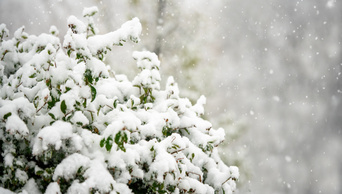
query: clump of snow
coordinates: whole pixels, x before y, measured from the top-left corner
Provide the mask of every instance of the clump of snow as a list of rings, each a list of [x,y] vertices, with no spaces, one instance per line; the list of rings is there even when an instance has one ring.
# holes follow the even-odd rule
[[[160,65],[160,61],[158,59],[157,55],[148,51],[141,51],[143,52],[134,51],[132,56],[133,56],[134,59],[137,60],[137,64],[138,68],[143,69],[147,69],[151,70],[155,68],[159,69]]]
[[[20,40],[24,37],[27,37],[28,35],[28,34],[24,32],[25,27],[23,26],[21,27],[14,32],[14,38],[18,40]]]
[[[62,194],[61,193],[60,188],[57,182],[53,182],[49,184],[45,192],[46,193]]]
[[[82,13],[83,17],[90,16],[92,16],[98,12],[98,8],[95,6],[91,7],[85,8],[84,9]]]
[[[21,119],[25,119],[33,117],[35,113],[34,106],[32,103],[30,103],[28,99],[21,96],[16,96],[18,97],[12,100],[4,99],[0,99],[0,106],[1,104],[0,111],[0,115],[4,116],[5,115],[11,113],[13,113],[13,115],[19,113],[19,115],[18,115]],[[1,92],[5,90],[1,90],[3,89],[7,89],[5,88],[1,88],[0,90]],[[12,97],[15,96],[14,94]]]
[[[39,194],[41,193],[39,189],[38,190],[38,186],[37,184],[33,178],[32,178],[30,179],[29,179],[23,188],[23,191],[20,193],[25,194],[29,194],[34,193]]]
[[[93,36],[88,38],[87,40],[87,44],[92,54],[94,55],[99,51],[103,51],[103,50],[108,48],[112,48],[113,45],[119,45],[128,40],[131,40],[136,42],[140,41],[139,36],[141,34],[142,28],[140,22],[138,18],[133,18],[133,19],[123,24],[119,30],[102,35]]]
[[[76,153],[74,153],[63,160],[56,168],[54,172],[53,179],[55,181],[57,181],[59,177],[62,177],[66,179],[67,180],[73,179],[79,169],[79,168],[83,167],[84,168],[88,168],[90,163],[90,159],[80,154]]]
[[[15,171],[15,177],[21,182],[26,182],[28,180],[28,176],[26,172],[22,170],[18,169]]]
[[[159,90],[160,88],[160,82],[159,82],[161,79],[159,71],[160,62],[156,54],[148,51],[137,52],[137,51],[133,53],[133,58],[138,61],[137,62],[137,66],[141,69],[141,72],[136,76],[132,82],[133,85],[139,87],[146,89],[146,88],[150,88],[153,90]]]
[[[0,24],[0,34],[1,40],[0,38],[1,42],[3,38],[8,36],[9,34],[9,32],[7,28],[6,29],[6,24],[2,24],[4,23]]]
[[[101,161],[97,160],[93,160],[90,164],[89,169],[88,168],[84,174],[84,176],[88,179],[84,182],[91,188],[99,188],[101,192],[109,192],[111,189],[111,187],[114,187],[115,182],[113,178],[109,172],[108,171],[105,164]]]
[[[62,144],[62,140],[64,140],[72,137],[73,132],[72,131],[72,125],[69,123],[61,121],[56,121],[55,123],[50,126],[45,127],[41,129],[37,136],[37,138],[33,146],[33,154],[35,155],[39,154],[43,151],[48,149],[48,146],[54,146],[55,149],[58,150],[61,148]]]
[[[49,33],[53,35],[58,36],[59,35],[59,31],[56,26],[52,25],[49,30]]]
[[[197,101],[197,102],[192,108],[193,111],[197,113],[197,115],[203,115],[204,113],[204,107],[202,107],[206,104],[206,100],[205,96],[202,95]]]
[[[17,135],[26,136],[29,134],[29,131],[25,123],[16,115],[12,115],[7,119],[6,126],[6,131],[11,134],[16,136],[18,140],[18,138],[20,138],[21,137]]]
[[[239,175],[239,169],[235,166],[231,166],[230,169],[230,173],[232,178],[237,179],[238,179]]]
[[[72,30],[75,34],[82,33],[84,33],[86,30],[86,25],[76,17],[74,16],[69,16],[68,21],[67,19],[67,24]]]
[[[87,118],[81,111],[76,111],[78,112],[75,112],[71,120],[72,122],[77,124],[78,123],[82,123],[80,124],[85,125],[89,124],[89,120]]]
[[[5,189],[1,187],[0,188],[0,193],[3,194],[15,194],[15,193],[7,189]]]
[[[10,153],[8,154],[4,157],[4,165],[7,166],[13,166],[13,164],[14,156]]]

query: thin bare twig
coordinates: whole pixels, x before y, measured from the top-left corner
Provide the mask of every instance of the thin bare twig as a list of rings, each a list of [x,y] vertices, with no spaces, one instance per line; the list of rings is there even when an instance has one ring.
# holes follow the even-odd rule
[[[224,184],[232,178],[230,176],[227,180],[222,183],[222,186]]]
[[[38,113],[47,103],[47,101],[45,101],[45,103],[35,112]]]
[[[108,107],[112,109],[113,111],[114,108],[108,105],[105,105]]]
[[[174,137],[173,135],[171,143],[176,139],[175,135]]]
[[[199,181],[202,182],[202,176],[200,174],[193,172],[187,171],[187,174],[189,174],[189,173],[197,175],[199,177]]]
[[[174,154],[184,150],[185,148],[181,149],[180,149],[173,152],[170,153],[173,154]]]

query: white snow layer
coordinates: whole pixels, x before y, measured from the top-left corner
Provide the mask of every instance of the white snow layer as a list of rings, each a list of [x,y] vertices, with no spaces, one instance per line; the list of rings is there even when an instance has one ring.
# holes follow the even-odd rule
[[[72,125],[69,123],[61,121],[57,121],[50,126],[45,127],[41,129],[37,136],[37,138],[33,146],[33,154],[36,155],[48,149],[48,146],[52,146],[57,150],[61,149],[62,144],[62,140],[64,140],[72,137],[73,133],[72,129]]]
[[[73,179],[76,174],[76,173],[81,167],[85,168],[88,167],[89,163],[90,163],[90,159],[80,154],[76,153],[74,153],[63,160],[56,168],[53,176],[53,180],[56,181],[58,180],[58,177],[62,177],[66,179],[67,180]]]
[[[93,36],[88,38],[87,40],[87,44],[89,49],[94,56],[98,51],[102,50],[107,47],[110,48],[114,45],[118,45],[123,43],[121,42],[131,39],[134,41],[139,41],[139,35],[141,34],[142,28],[142,27],[138,18],[133,18],[132,20],[127,22],[123,24],[119,30],[102,35]]]
[[[27,136],[29,132],[29,131],[25,123],[16,115],[12,115],[7,119],[6,126],[6,131],[14,135],[18,134],[23,136]]]
[[[92,6],[94,7],[84,8],[84,9],[82,13],[82,14],[84,17],[87,16],[91,16],[98,12],[98,8],[96,6]]]

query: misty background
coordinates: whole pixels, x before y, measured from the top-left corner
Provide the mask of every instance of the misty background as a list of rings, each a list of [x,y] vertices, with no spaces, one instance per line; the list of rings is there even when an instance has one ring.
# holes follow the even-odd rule
[[[62,41],[67,29],[66,19],[72,14],[81,19],[83,7],[97,6],[99,10],[96,24],[102,34],[118,29],[124,22],[134,17],[138,17],[143,25],[143,30],[140,43],[126,45],[113,50],[106,60],[117,73],[125,73],[131,80],[137,72],[134,61],[131,56],[132,51],[146,49],[157,53],[161,61],[162,78],[165,84],[167,76],[174,76],[181,90],[180,95],[190,98],[194,103],[203,93],[207,98],[206,113],[205,117],[211,121],[215,128],[222,127],[226,129],[226,141],[221,147],[222,158],[229,165],[237,165],[240,169],[240,178],[237,193],[313,194],[317,193],[342,194],[342,12],[342,2],[335,0],[303,0],[293,1],[271,0],[258,1],[252,0],[223,0],[219,1],[185,0],[133,0],[127,1],[111,0],[58,1],[48,0],[0,0],[0,23],[5,23],[12,37],[16,29],[24,25],[27,33],[37,35],[41,33],[48,33],[51,25],[57,26]]]

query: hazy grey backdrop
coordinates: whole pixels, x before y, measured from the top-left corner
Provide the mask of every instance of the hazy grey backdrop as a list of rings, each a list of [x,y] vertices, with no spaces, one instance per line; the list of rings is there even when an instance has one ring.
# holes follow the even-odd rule
[[[124,73],[132,77],[135,73],[134,62],[131,58],[131,51],[145,49],[157,52],[162,62],[161,70],[164,76],[173,75],[181,88],[181,93],[194,101],[202,94],[207,95],[206,117],[211,120],[216,128],[220,126],[225,127],[227,134],[227,141],[222,147],[222,156],[228,164],[240,166],[241,175],[237,193],[284,193],[303,194],[326,193],[333,194],[342,193],[342,32],[342,2],[337,0],[302,0],[294,1],[272,0],[227,0],[217,1],[189,0],[185,1],[177,0],[135,0],[127,1],[111,0],[60,1],[44,0],[0,0],[0,23],[5,23],[12,34],[15,30],[23,25],[29,34],[48,33],[50,26],[55,25],[59,29],[62,40],[67,28],[66,21],[70,14],[81,18],[83,7],[98,6],[100,13],[97,19],[101,34],[117,29],[123,22],[134,17],[139,17],[143,25],[143,33],[139,45],[130,44],[113,51],[107,59],[117,73]]]

